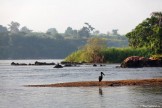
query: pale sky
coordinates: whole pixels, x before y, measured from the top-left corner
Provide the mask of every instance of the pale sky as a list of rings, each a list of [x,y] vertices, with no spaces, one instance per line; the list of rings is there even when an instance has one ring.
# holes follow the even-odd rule
[[[151,12],[158,11],[162,11],[162,0],[0,0],[0,25],[7,26],[11,21],[15,21],[20,23],[22,28],[22,26],[27,26],[28,28],[33,30],[37,32],[45,32],[50,28],[55,28],[59,31],[57,32],[63,33],[68,26],[72,27],[74,29],[79,29],[83,27],[85,22],[87,22],[91,25],[97,30],[98,30],[103,33],[107,33],[107,31],[111,32],[112,29],[119,29],[119,33],[121,34],[125,34],[135,28],[135,26],[139,24],[141,22],[148,17],[150,17]]]

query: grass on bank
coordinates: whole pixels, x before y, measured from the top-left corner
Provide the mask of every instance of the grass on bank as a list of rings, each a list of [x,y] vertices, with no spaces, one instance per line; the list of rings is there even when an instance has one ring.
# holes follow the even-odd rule
[[[138,48],[136,49],[128,47],[126,48],[106,48],[99,53],[104,56],[104,62],[107,63],[120,63],[126,58],[130,56],[138,56],[149,57],[153,54],[151,50],[146,48]],[[74,52],[67,57],[66,56],[65,61],[72,62],[86,62],[90,63],[91,61],[91,59],[92,55],[86,54],[88,53],[83,50],[79,50],[75,52]]]

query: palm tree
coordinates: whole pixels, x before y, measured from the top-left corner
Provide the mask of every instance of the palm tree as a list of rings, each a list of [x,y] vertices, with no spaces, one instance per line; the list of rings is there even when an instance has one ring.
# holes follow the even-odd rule
[[[159,22],[159,28],[161,26],[162,16],[162,12],[153,12],[152,11],[151,16],[155,16],[154,17],[158,18]]]
[[[87,25],[89,30],[92,31],[95,29],[95,28],[90,25],[89,23],[85,22],[86,23],[83,23]]]

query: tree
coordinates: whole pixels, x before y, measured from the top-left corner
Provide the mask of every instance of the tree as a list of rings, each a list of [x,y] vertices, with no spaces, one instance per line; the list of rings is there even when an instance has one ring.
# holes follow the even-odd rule
[[[62,35],[57,33],[56,35],[55,33],[55,38],[58,40],[63,40],[64,39]]]
[[[159,50],[157,50],[158,53],[162,53],[162,12],[152,12],[152,16],[156,17],[157,19],[158,17],[159,22],[158,23],[159,27],[156,32],[158,37],[159,37]],[[158,31],[158,32],[157,33],[157,31]]]
[[[55,35],[58,34],[58,30],[57,32],[56,28],[49,28],[46,33],[47,34],[51,35]]]
[[[114,36],[118,36],[118,29],[113,29],[112,32],[113,37]]]
[[[33,31],[29,29],[25,26],[21,28],[20,31],[26,34],[27,34],[32,32]]]
[[[106,41],[105,40],[101,38],[95,38],[97,37],[88,39],[87,43],[88,44],[84,46],[83,49],[86,53],[86,54],[89,59],[89,61],[94,63],[97,62],[103,62],[104,56],[102,55],[102,51],[105,47],[106,49]]]
[[[1,24],[0,27],[0,33],[4,33],[7,32],[7,28],[2,26]]]
[[[10,32],[13,33],[18,33],[19,32],[19,28],[20,24],[17,22],[12,21],[11,24],[8,24]]]
[[[84,37],[88,38],[90,36],[90,32],[88,28],[86,27],[84,27],[78,31],[79,38],[80,37]]]
[[[100,32],[101,31],[97,30],[93,32],[93,35],[98,36],[99,36]]]
[[[65,35],[69,36],[73,36],[73,29],[71,27],[67,27],[67,29],[65,31]]]
[[[76,30],[74,30],[70,27],[66,27],[68,28],[66,29],[64,34],[66,35],[64,36],[69,36],[73,38],[77,38],[78,36],[78,31]]]
[[[73,30],[73,36],[77,38],[78,36],[78,30]]]
[[[135,48],[139,48],[144,47],[152,49],[153,52],[155,53],[159,53],[162,47],[161,40],[162,42],[162,30],[160,26],[156,24],[160,21],[159,20],[157,17],[151,16],[153,17],[145,19],[142,23],[141,23],[134,28],[136,29],[134,29],[130,32],[126,34],[126,37],[128,37],[129,45],[130,46]]]
[[[151,16],[158,18],[159,22],[159,27],[161,27],[162,16],[162,12],[153,12],[152,11]]]
[[[90,25],[90,24],[86,22],[87,23],[84,23],[86,26],[87,27],[83,26],[82,29],[81,28],[78,32],[79,37],[84,37],[88,38],[90,36],[91,30],[92,32],[95,28]]]
[[[90,25],[89,23],[85,23],[86,26],[87,24],[89,31],[93,31],[95,28]]]

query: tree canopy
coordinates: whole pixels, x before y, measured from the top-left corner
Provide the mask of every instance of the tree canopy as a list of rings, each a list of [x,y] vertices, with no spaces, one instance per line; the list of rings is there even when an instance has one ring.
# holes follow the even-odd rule
[[[143,22],[136,26],[135,29],[134,29],[130,32],[126,34],[126,37],[128,37],[129,45],[130,46],[134,48],[139,48],[144,47],[149,48],[155,53],[162,53],[161,49],[162,47],[161,40],[162,42],[162,29],[161,25],[159,25],[160,18],[154,15],[153,14],[150,18],[146,18]]]
[[[35,32],[27,27],[25,26],[20,27],[20,23],[13,21],[6,27],[0,24],[0,59],[23,59],[30,58],[28,59],[47,58],[63,58],[67,56],[74,51],[75,51],[85,45],[88,39],[88,43],[85,48],[83,49],[88,51],[81,56],[87,55],[85,54],[94,55],[89,57],[91,61],[95,61],[94,56],[95,56],[99,58],[103,57],[99,53],[102,48],[101,44],[103,40],[101,39],[104,38],[105,40],[105,44],[106,44],[111,47],[124,47],[128,45],[128,41],[126,37],[124,36],[110,36],[99,32],[96,32],[97,36],[92,33],[94,28],[90,25],[91,24],[86,23],[86,26],[78,30],[71,27],[68,27],[66,31],[63,33],[59,33],[56,28],[53,27],[48,29],[46,32]],[[90,50],[88,49],[93,48]],[[97,37],[99,38],[94,38]]]
[[[92,59],[90,61],[94,63],[95,62],[103,62],[103,61],[104,56],[102,54],[102,50],[107,47],[106,41],[102,38],[91,38],[87,41],[87,45],[84,46],[84,49],[87,54],[87,56],[88,54],[90,59]]]
[[[103,54],[102,56],[102,51],[105,50],[103,49],[107,47],[106,40],[102,39],[104,38],[100,38],[94,37],[96,38],[90,38],[87,40],[87,44],[85,46],[81,47],[83,48],[79,51],[84,52],[77,58],[81,58],[81,62],[83,59],[83,61],[85,60],[86,62],[90,62],[94,63],[99,62],[103,62],[104,58]],[[71,56],[69,56],[70,61],[73,61],[74,57],[73,59],[73,55]]]
[[[2,26],[1,24],[0,27],[0,33],[4,33],[7,32],[7,28]]]
[[[10,32],[13,33],[18,33],[19,31],[20,24],[17,22],[12,21],[11,24],[8,24]]]

